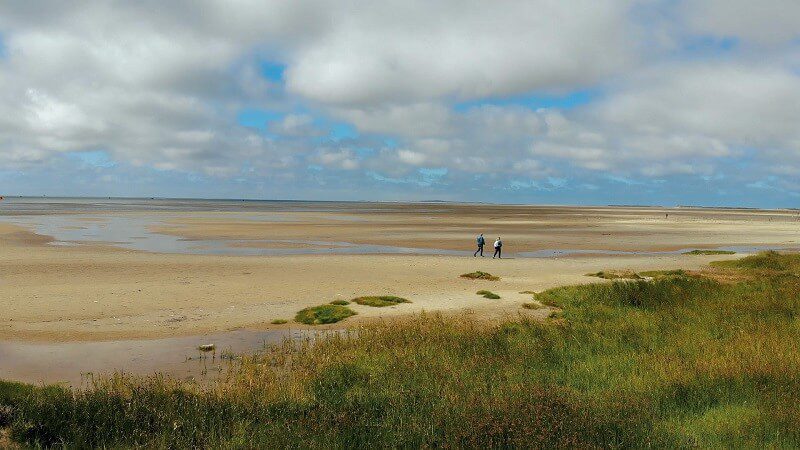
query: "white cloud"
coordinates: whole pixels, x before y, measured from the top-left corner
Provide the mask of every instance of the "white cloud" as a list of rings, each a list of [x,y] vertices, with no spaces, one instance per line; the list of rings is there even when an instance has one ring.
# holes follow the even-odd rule
[[[327,103],[360,104],[421,100],[451,96],[466,98],[513,94],[539,89],[550,90],[594,83],[606,75],[618,72],[634,59],[630,25],[627,19],[628,7],[633,2],[622,0],[539,0],[495,3],[476,1],[445,1],[365,2],[339,5],[331,12],[333,25],[315,40],[300,46],[293,56],[287,76],[289,89],[295,93]]]
[[[683,0],[682,5],[682,16],[686,18],[691,30],[696,33],[713,35],[723,37],[734,37],[762,44],[776,44],[786,42],[800,37],[800,3],[795,0],[763,0],[759,1],[745,0]]]
[[[348,149],[340,149],[336,150],[330,149],[320,149],[316,154],[311,157],[310,161],[327,167],[348,170],[353,170],[359,168],[360,164],[354,152]]]
[[[488,180],[510,174],[536,178],[603,173],[629,177],[668,177],[674,175],[715,175],[746,153],[750,170],[789,179],[800,164],[800,4],[793,0],[704,0],[675,2],[634,0],[573,0],[397,2],[267,1],[84,2],[7,0],[0,4],[0,34],[5,52],[0,57],[0,161],[4,168],[44,167],[71,151],[104,150],[116,161],[139,167],[256,181],[302,179],[309,162],[332,169],[386,174],[404,180],[421,168],[447,168],[448,180]],[[537,108],[515,94],[560,95],[586,87],[599,93],[589,104],[572,108]],[[243,109],[277,110],[284,118],[268,122],[267,133],[237,125],[235,116]],[[324,138],[335,120],[353,125],[362,136],[334,144]],[[736,44],[724,52],[686,50],[684,46],[705,39],[735,38]],[[268,59],[285,66],[284,82],[265,79],[258,63]]]

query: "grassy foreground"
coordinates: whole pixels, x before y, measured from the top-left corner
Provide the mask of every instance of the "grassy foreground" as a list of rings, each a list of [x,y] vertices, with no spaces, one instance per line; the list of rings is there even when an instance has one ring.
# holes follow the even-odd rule
[[[563,308],[557,318],[542,324],[519,318],[494,327],[466,319],[449,319],[425,314],[402,324],[367,324],[348,336],[336,336],[312,345],[288,342],[261,355],[245,358],[226,380],[212,387],[201,388],[156,376],[145,379],[116,376],[83,391],[0,383],[0,426],[7,426],[13,440],[30,445],[65,445],[71,447],[350,447],[355,446],[546,447],[690,447],[798,447],[800,436],[800,255],[780,255],[772,253],[721,264],[715,269],[742,273],[726,284],[699,276],[674,275],[646,281],[631,281],[554,289],[537,295],[537,300]]]

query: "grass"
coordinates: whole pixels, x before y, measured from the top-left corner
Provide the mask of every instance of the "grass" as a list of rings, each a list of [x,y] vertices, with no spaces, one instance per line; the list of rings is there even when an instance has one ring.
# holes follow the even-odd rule
[[[717,250],[709,250],[695,249],[695,250],[684,252],[683,255],[732,255],[736,253],[735,251]]]
[[[281,324],[285,324],[289,322],[285,319],[275,319],[271,321],[271,324],[277,324],[275,325]]]
[[[328,324],[339,322],[357,313],[346,306],[332,305],[321,305],[314,307],[307,308],[298,312],[295,317],[295,321],[301,323],[309,325]]]
[[[689,273],[681,269],[676,269],[674,270],[667,270],[647,271],[641,272],[640,276],[652,278],[677,277],[688,277]]]
[[[475,293],[478,295],[480,295],[488,299],[498,299],[502,298],[498,295],[490,291],[486,290],[480,290]]]
[[[407,299],[395,296],[366,296],[353,299],[352,301],[360,305],[363,305],[375,307],[382,307],[393,306],[397,305],[401,303],[411,303]]]
[[[611,280],[624,279],[640,279],[641,277],[636,273],[631,271],[619,270],[612,270],[610,271],[601,271],[599,272],[586,274],[586,276],[595,277]]]
[[[480,271],[475,272],[467,273],[460,275],[461,278],[464,278],[476,280],[476,279],[492,281],[497,281],[501,278],[493,275],[489,273]]]
[[[538,302],[530,302],[526,303],[523,303],[522,306],[525,309],[533,310],[537,310],[543,308],[543,304],[542,304]]]
[[[720,270],[748,275],[741,282],[723,283],[703,277],[666,276],[646,281],[627,281],[556,288],[537,294],[537,299],[562,309],[544,323],[521,318],[494,325],[468,318],[425,314],[408,321],[364,323],[353,332],[316,340],[313,345],[289,341],[236,362],[228,376],[209,387],[158,376],[141,378],[115,374],[79,391],[57,386],[38,387],[0,382],[0,404],[12,411],[3,418],[11,439],[25,446],[88,448],[418,447],[454,447],[795,448],[800,446],[800,276],[800,255],[769,254],[718,264]]]
[[[350,302],[345,300],[335,300],[329,303],[332,305],[334,305],[345,306],[350,304]]]

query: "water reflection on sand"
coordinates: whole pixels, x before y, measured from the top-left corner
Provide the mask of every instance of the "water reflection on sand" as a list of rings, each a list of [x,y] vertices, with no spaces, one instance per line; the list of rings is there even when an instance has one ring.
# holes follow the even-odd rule
[[[227,355],[249,353],[270,345],[281,344],[285,338],[299,341],[329,334],[336,331],[283,330],[267,331],[236,330],[228,332],[194,336],[157,339],[53,343],[0,341],[0,379],[18,380],[33,383],[66,383],[78,387],[91,381],[92,377],[117,372],[144,375],[162,373],[181,379],[190,379],[202,382],[216,379],[234,363]],[[197,347],[207,344],[215,344],[216,353],[201,353]]]
[[[68,246],[86,243],[104,244],[132,250],[162,253],[195,254],[244,256],[270,256],[316,254],[408,254],[465,256],[471,254],[471,250],[453,250],[430,248],[419,248],[332,241],[289,239],[187,239],[172,235],[153,232],[153,228],[186,216],[175,216],[167,214],[151,215],[128,215],[106,214],[93,215],[71,214],[0,216],[1,221],[28,227],[38,234],[53,237],[51,245]],[[523,258],[548,258],[587,255],[662,255],[681,254],[695,249],[691,248],[667,251],[624,251],[604,249],[578,249],[560,248],[518,252],[508,255]],[[712,249],[745,253],[751,253],[763,250],[782,248],[773,246],[726,246]],[[227,219],[241,219],[261,221],[284,221],[288,219],[278,214],[258,214],[233,217]]]

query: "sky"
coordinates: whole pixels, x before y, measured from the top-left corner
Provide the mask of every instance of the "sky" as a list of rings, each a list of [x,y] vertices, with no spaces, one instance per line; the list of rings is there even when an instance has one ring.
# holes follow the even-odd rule
[[[800,207],[800,0],[546,0],[500,1],[212,0],[136,1],[3,0],[0,4],[0,195],[97,196],[409,201],[436,200],[542,204],[627,204],[774,207]]]

